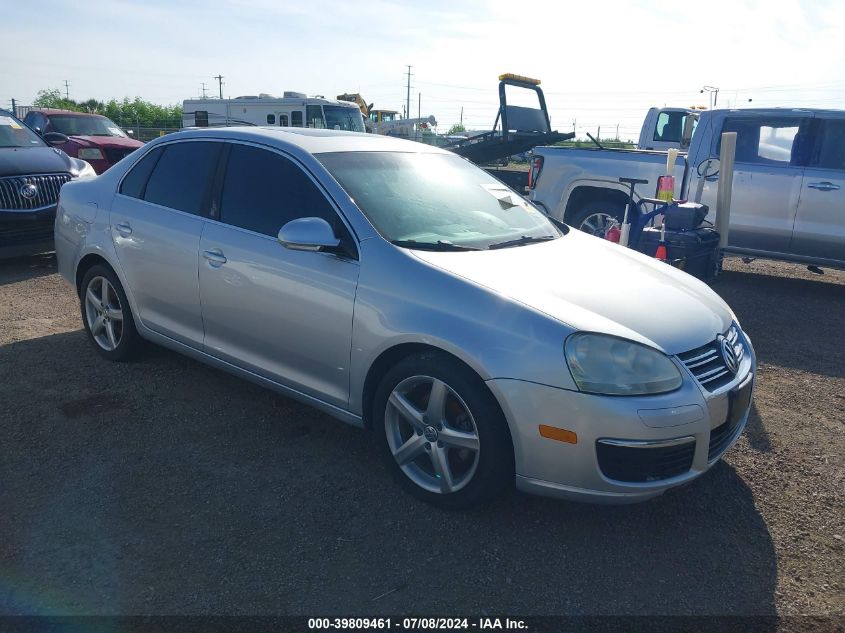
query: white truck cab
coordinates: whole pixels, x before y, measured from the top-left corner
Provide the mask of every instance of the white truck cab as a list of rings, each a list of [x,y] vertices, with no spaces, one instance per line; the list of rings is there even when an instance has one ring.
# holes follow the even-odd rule
[[[699,116],[699,110],[688,108],[665,107],[663,108],[651,107],[644,120],[636,149],[647,150],[667,150],[671,148],[686,149],[689,145],[690,140]]]

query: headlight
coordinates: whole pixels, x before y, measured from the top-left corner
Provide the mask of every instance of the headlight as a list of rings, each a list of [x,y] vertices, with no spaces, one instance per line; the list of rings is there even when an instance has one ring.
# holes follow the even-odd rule
[[[82,148],[78,150],[78,158],[85,160],[101,160],[104,158],[103,154],[101,150],[96,148]]]
[[[682,377],[676,366],[666,355],[640,344],[606,335],[585,333],[578,333],[569,337],[565,344],[565,354],[570,370],[579,389],[585,392],[610,395],[637,395],[662,393],[674,390],[682,385]]]
[[[75,159],[71,159],[75,166],[71,168],[71,174],[74,178],[79,179],[93,178],[97,176],[96,172],[90,164],[83,160]]]

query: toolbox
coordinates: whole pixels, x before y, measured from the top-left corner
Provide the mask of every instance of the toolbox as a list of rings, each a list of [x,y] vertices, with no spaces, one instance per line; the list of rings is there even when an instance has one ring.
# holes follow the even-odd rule
[[[706,282],[712,281],[718,272],[718,257],[719,233],[708,226],[696,229],[681,231],[671,231],[667,229],[665,233],[665,242],[667,250],[668,263]],[[643,229],[635,247],[638,251],[653,257],[657,250],[661,237],[660,229],[648,227]]]

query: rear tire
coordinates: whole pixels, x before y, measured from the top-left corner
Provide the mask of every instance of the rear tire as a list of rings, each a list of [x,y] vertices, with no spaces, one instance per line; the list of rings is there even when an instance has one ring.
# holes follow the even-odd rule
[[[106,359],[113,361],[124,361],[133,358],[140,345],[140,337],[137,332],[127,297],[117,276],[111,268],[101,263],[89,268],[83,278],[80,291],[80,304],[83,323],[89,338],[97,352]]]
[[[372,410],[373,430],[389,469],[404,488],[414,496],[434,505],[450,509],[464,509],[488,502],[505,491],[514,482],[513,448],[508,426],[499,406],[479,376],[455,359],[443,353],[427,352],[405,358],[386,373],[376,390]]]
[[[567,223],[577,229],[598,237],[604,238],[606,231],[615,222],[622,223],[624,216],[625,206],[615,202],[604,200],[595,200],[587,203],[572,214],[570,219]]]

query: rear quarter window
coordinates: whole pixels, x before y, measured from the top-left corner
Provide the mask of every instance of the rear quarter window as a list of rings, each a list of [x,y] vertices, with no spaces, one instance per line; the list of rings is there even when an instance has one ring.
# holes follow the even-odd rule
[[[144,194],[147,182],[151,173],[163,152],[163,147],[157,147],[152,150],[130,169],[124,178],[120,186],[119,193],[135,198],[142,199]]]

